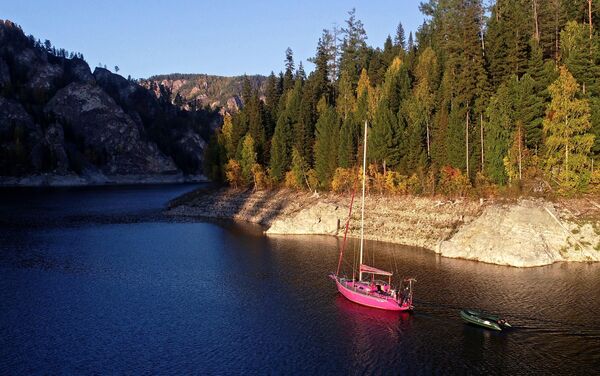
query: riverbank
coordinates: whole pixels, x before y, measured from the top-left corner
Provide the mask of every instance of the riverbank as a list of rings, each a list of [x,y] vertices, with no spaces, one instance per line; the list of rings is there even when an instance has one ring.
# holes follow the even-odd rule
[[[65,174],[67,175],[45,174],[30,175],[22,177],[10,177],[0,176],[0,187],[66,187],[89,186],[116,185],[157,184],[190,183],[208,182],[207,178],[202,175],[186,175],[180,174],[158,175],[107,175],[96,173],[87,175]]]
[[[512,200],[483,200],[465,199],[451,200],[427,197],[369,195],[365,201],[365,239],[383,241],[430,249],[446,257],[469,259],[493,264],[526,267],[547,265],[561,261],[576,261],[583,262],[600,261],[600,205],[595,198],[563,199],[552,201],[535,198]],[[256,223],[265,227],[267,235],[324,234],[338,236],[342,235],[348,213],[349,197],[327,193],[318,194],[285,190],[252,192],[227,189],[194,191],[171,202],[167,214],[175,216],[193,216],[231,219]],[[359,206],[356,201],[348,234],[354,238],[360,235],[360,217]]]

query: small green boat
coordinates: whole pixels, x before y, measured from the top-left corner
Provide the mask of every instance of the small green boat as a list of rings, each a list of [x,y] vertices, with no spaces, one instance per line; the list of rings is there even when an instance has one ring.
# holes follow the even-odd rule
[[[467,323],[483,327],[488,329],[500,331],[504,328],[512,326],[505,320],[495,315],[486,314],[480,311],[465,309],[460,311],[460,315],[463,320]]]

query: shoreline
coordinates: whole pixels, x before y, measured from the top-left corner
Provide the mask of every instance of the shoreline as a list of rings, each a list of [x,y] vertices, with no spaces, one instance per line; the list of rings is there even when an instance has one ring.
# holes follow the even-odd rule
[[[365,202],[365,239],[405,245],[428,249],[445,257],[458,258],[514,267],[536,267],[563,261],[590,262],[600,261],[600,204],[589,198],[561,199],[555,202],[537,198],[477,200],[468,198],[452,200],[436,197],[368,195]],[[255,223],[263,226],[265,235],[321,235],[342,236],[348,214],[349,198],[330,193],[297,192],[285,189],[269,191],[221,189],[199,189],[172,200],[165,214],[173,216],[216,218]],[[355,204],[348,236],[359,237],[360,215]]]
[[[40,174],[21,177],[6,177],[0,176],[0,188],[17,188],[21,187],[25,188],[44,187],[81,187],[135,185],[169,184],[182,183],[206,183],[210,182],[204,175],[185,175],[181,174],[165,175],[105,175],[83,176],[73,174],[67,175]]]

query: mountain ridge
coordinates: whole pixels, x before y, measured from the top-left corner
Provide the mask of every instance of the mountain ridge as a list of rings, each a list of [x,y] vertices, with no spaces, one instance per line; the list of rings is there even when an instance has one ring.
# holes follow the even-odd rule
[[[153,176],[162,181],[179,181],[188,176],[202,175],[204,148],[212,130],[220,125],[222,118],[218,111],[205,108],[196,108],[192,111],[179,108],[166,98],[159,97],[138,83],[99,67],[92,71],[81,55],[53,47],[48,40],[43,44],[31,35],[27,36],[19,26],[8,20],[0,20],[0,185],[81,184],[120,183],[120,181],[135,182],[134,176],[149,182]]]

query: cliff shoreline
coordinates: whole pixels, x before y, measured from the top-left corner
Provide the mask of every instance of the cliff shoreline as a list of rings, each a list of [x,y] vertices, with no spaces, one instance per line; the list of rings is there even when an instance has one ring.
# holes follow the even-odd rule
[[[600,261],[600,206],[595,198],[563,199],[554,202],[537,198],[478,200],[464,198],[453,200],[436,197],[390,196],[368,195],[365,204],[365,239],[375,240],[426,248],[447,257],[468,259],[500,265],[523,267],[541,266],[563,261],[593,262]],[[285,190],[255,192],[227,189],[200,189],[172,201],[166,211],[167,215],[218,218],[255,223],[264,226],[266,235],[289,235],[316,234],[342,236],[348,213],[349,197],[327,193],[320,194]],[[348,236],[359,237],[360,214],[356,202]]]

